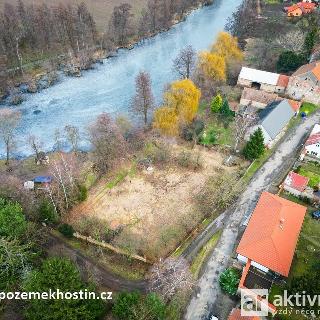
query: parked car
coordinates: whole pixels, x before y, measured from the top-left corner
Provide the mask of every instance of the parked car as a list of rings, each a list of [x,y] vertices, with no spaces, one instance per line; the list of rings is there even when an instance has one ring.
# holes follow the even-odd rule
[[[316,211],[312,213],[312,217],[317,220],[320,220],[320,211]]]

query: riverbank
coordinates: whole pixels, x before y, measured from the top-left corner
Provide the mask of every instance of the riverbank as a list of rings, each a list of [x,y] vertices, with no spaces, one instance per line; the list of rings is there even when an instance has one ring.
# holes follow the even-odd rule
[[[106,59],[112,58],[118,55],[119,50],[131,50],[138,46],[160,34],[167,32],[176,25],[184,21],[192,12],[205,6],[209,6],[213,4],[214,0],[208,0],[204,2],[200,0],[197,5],[191,7],[184,13],[180,16],[175,16],[168,27],[154,32],[150,32],[146,35],[139,35],[130,40],[125,46],[118,46],[111,49],[100,48],[96,48],[78,52],[76,56],[70,53],[56,56],[46,60],[36,61],[23,66],[23,75],[17,73],[17,69],[9,71],[15,74],[11,80],[12,86],[4,93],[0,94],[0,106],[3,105],[15,106],[19,105],[26,99],[25,95],[37,93],[52,86],[61,81],[63,76],[76,77],[83,77],[83,71],[93,70],[97,64],[103,64]]]
[[[184,47],[191,45],[197,52],[208,49],[219,32],[223,30],[228,19],[243,0],[215,0],[213,5],[194,11],[186,18],[185,22],[178,23],[167,32],[163,32],[147,40],[140,41],[132,50],[119,49],[117,55],[111,58],[103,60],[104,64],[98,64],[94,69],[83,72],[84,77],[66,77],[60,71],[60,77],[52,86],[33,94],[25,93],[26,100],[13,108],[21,113],[21,118],[16,133],[17,141],[13,156],[24,157],[31,155],[31,149],[25,142],[25,137],[32,135],[36,136],[42,143],[44,153],[55,150],[56,144],[56,133],[64,134],[65,126],[70,125],[78,127],[80,135],[80,148],[88,151],[89,143],[85,137],[87,132],[88,125],[94,121],[99,114],[106,112],[114,119],[120,115],[128,118],[135,123],[139,123],[139,118],[135,117],[130,109],[130,104],[135,92],[135,77],[142,70],[149,72],[152,82],[152,89],[156,105],[161,105],[164,87],[169,83],[177,79],[179,75],[172,70],[173,60]],[[0,155],[4,157],[4,149],[0,142]],[[66,140],[62,136],[63,144]]]

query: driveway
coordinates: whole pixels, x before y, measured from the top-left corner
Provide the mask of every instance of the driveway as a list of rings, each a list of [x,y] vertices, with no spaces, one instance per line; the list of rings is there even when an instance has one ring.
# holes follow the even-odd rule
[[[213,310],[214,306],[217,301],[217,297],[221,294],[218,281],[220,273],[227,267],[230,257],[233,253],[241,227],[245,221],[247,221],[256,204],[261,192],[270,188],[275,180],[278,182],[280,176],[284,176],[292,165],[302,144],[313,126],[320,121],[320,113],[318,112],[298,125],[298,126],[290,130],[279,144],[277,149],[268,161],[256,173],[252,179],[246,190],[239,198],[233,211],[225,213],[224,229],[219,242],[208,261],[204,273],[199,280],[197,287],[188,307],[185,316],[185,320],[196,320],[205,319],[209,312]]]

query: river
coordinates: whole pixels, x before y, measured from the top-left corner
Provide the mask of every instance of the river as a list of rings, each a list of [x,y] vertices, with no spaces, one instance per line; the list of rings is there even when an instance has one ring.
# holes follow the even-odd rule
[[[153,91],[157,102],[160,104],[164,86],[178,77],[172,70],[172,61],[177,55],[181,49],[188,45],[192,45],[197,51],[209,48],[218,33],[223,30],[227,20],[242,2],[242,0],[215,0],[213,5],[196,10],[188,16],[186,20],[174,26],[170,30],[138,44],[131,50],[119,50],[117,56],[104,60],[104,65],[97,65],[94,70],[85,71],[81,78],[64,78],[57,84],[38,93],[26,95],[26,101],[14,108],[20,110],[22,114],[22,119],[18,129],[17,140],[16,156],[26,156],[31,154],[31,150],[26,141],[29,134],[33,134],[39,137],[43,143],[44,152],[52,150],[54,146],[54,137],[56,129],[62,130],[66,124],[78,126],[83,136],[81,148],[87,147],[88,143],[84,136],[86,127],[102,112],[106,112],[114,116],[121,114],[128,115],[130,102],[134,92],[134,79],[140,70],[145,70],[150,73],[153,85]],[[4,156],[4,147],[0,144],[0,156]]]

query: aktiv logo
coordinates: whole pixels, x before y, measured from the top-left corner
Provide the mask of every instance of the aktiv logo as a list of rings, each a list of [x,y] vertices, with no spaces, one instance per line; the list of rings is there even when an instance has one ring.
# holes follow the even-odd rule
[[[268,305],[268,290],[266,289],[241,289],[241,316],[257,316],[264,317],[268,316],[269,309]]]

